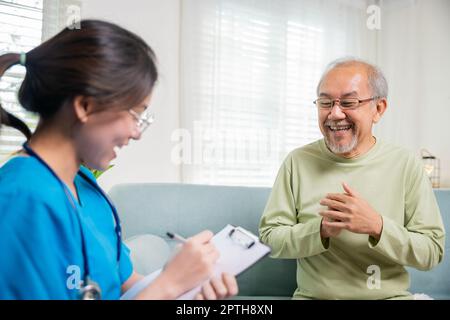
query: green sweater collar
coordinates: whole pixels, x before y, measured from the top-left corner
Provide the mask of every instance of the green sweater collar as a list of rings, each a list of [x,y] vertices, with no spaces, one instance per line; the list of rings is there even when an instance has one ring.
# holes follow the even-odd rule
[[[319,140],[319,146],[322,153],[328,158],[333,160],[334,161],[342,163],[359,163],[363,161],[372,159],[378,152],[382,144],[382,142],[378,140],[375,136],[376,141],[374,145],[365,153],[356,157],[350,158],[345,158],[337,155],[330,151],[326,145],[325,140],[323,139]]]

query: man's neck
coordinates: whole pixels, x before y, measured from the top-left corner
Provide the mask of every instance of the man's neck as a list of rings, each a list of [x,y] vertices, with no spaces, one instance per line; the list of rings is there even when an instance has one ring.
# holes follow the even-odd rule
[[[339,156],[348,159],[355,158],[363,155],[369,151],[376,143],[376,137],[372,136],[362,143],[358,144],[356,148],[351,151],[347,153],[341,154],[336,154]]]

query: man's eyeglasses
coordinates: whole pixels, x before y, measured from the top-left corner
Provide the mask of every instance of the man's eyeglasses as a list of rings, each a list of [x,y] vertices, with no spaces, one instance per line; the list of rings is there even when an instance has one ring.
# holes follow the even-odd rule
[[[332,109],[335,103],[339,103],[340,108],[345,110],[358,108],[360,105],[366,102],[374,100],[381,98],[377,96],[366,99],[350,98],[339,99],[323,98],[319,98],[312,102],[318,107],[322,109]]]
[[[139,114],[133,110],[129,108],[129,112],[133,117],[134,118],[139,131],[142,134],[154,121],[154,114],[147,112],[149,111],[144,111],[143,113]]]

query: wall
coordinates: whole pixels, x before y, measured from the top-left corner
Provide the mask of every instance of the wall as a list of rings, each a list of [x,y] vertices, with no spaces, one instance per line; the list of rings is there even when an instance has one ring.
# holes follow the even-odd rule
[[[380,31],[378,56],[380,66],[385,72],[390,86],[389,105],[387,112],[376,130],[377,135],[396,143],[405,146],[419,153],[420,148],[426,148],[441,160],[441,187],[450,187],[450,84],[448,78],[450,71],[450,38],[448,34],[450,27],[450,0],[397,0],[395,1],[384,1],[382,7],[382,22]]]
[[[115,167],[104,173],[99,182],[105,190],[109,190],[114,184],[129,182],[180,182],[180,168],[171,163],[170,158],[172,144],[170,140],[171,133],[179,126],[179,39],[180,17],[180,0],[131,0],[123,1],[89,0],[83,2],[82,17],[102,19],[114,22],[136,33],[144,39],[154,50],[158,59],[160,76],[151,104],[156,120],[139,141],[132,141],[115,161]]]
[[[450,90],[447,76],[450,72],[450,60],[447,55],[450,50],[450,38],[447,31],[450,30],[450,0],[396,0],[394,1],[381,1],[381,30],[376,31],[379,45],[376,54],[379,64],[386,74],[390,85],[389,108],[382,120],[375,130],[377,136],[404,146],[418,153],[421,148],[426,148],[441,159],[441,186],[450,188],[450,131],[448,124],[450,117]],[[154,94],[152,108],[156,115],[156,120],[140,141],[131,143],[116,161],[116,166],[105,174],[99,181],[106,190],[115,184],[126,182],[181,182],[180,168],[172,164],[170,160],[171,148],[173,144],[170,140],[171,132],[180,126],[179,93],[179,56],[180,14],[181,0],[134,0],[122,1],[90,0],[83,2],[83,18],[91,17],[105,19],[116,22],[142,36],[153,48],[158,56],[161,78]]]

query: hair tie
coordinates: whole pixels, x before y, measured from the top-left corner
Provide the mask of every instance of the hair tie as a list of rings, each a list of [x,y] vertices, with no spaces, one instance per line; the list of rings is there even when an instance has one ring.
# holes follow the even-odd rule
[[[27,53],[23,52],[21,54],[20,52],[20,57],[19,61],[20,65],[25,66],[26,62],[26,54]]]

